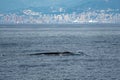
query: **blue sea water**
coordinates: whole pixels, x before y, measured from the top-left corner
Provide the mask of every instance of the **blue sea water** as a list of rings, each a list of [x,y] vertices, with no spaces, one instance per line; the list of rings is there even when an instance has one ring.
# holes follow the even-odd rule
[[[107,24],[102,25],[98,24],[99,25],[36,25],[38,26],[32,25],[11,25],[13,26],[7,25],[1,25],[0,28],[0,80],[120,80],[120,25],[105,25]],[[63,52],[65,51],[69,51],[75,53],[82,52],[86,55],[80,55],[58,56],[51,56],[43,55],[39,56],[39,55],[32,56],[28,55],[31,54],[45,52]]]

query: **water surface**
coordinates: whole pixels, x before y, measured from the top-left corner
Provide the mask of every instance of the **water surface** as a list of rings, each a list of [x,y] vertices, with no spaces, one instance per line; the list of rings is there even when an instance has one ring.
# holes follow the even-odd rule
[[[120,74],[120,27],[118,24],[117,26],[113,25],[93,25],[95,26],[89,25],[91,26],[87,25],[86,26],[82,25],[52,25],[22,26],[19,25],[15,26],[11,26],[7,25],[9,26],[1,26],[0,29],[0,80],[119,80]],[[52,52],[56,51],[59,52],[68,51],[76,53],[81,52],[82,52],[87,55],[83,55],[77,56],[78,55],[60,56],[44,56],[46,55],[38,56],[30,56],[27,54],[31,54],[43,52]]]

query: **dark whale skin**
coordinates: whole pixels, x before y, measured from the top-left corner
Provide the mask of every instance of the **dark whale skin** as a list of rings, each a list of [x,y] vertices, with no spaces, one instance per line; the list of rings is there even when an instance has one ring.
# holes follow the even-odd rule
[[[29,54],[30,56],[35,55],[46,55],[50,56],[55,55],[53,56],[65,55],[74,55],[74,53],[70,52],[43,52],[45,53],[41,53]]]

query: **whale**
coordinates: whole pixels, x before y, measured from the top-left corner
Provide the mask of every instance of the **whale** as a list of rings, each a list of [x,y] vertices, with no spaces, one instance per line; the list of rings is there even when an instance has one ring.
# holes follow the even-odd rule
[[[43,52],[30,54],[28,55],[33,56],[42,55],[51,56],[65,56],[74,55],[87,56],[84,52],[73,53],[73,52],[66,51],[64,52]]]
[[[68,55],[74,55],[74,53],[70,52],[42,52],[44,53],[39,53],[29,54],[30,56],[37,55],[35,56],[39,55],[43,55],[54,56],[52,55],[57,56],[61,56],[65,55],[63,56]]]

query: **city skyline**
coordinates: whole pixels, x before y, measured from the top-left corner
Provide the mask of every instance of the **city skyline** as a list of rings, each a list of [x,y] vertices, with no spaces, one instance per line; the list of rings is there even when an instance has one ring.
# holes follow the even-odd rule
[[[10,1],[11,0],[8,0],[4,1],[0,1],[0,24],[57,24],[55,23],[62,24],[69,24],[79,23],[77,24],[86,23],[120,23],[120,5],[118,4],[120,1],[118,0],[75,0],[77,1],[68,0],[62,1],[64,0],[43,0],[45,1],[38,0],[34,1],[30,0],[20,0],[14,1],[16,0]]]

